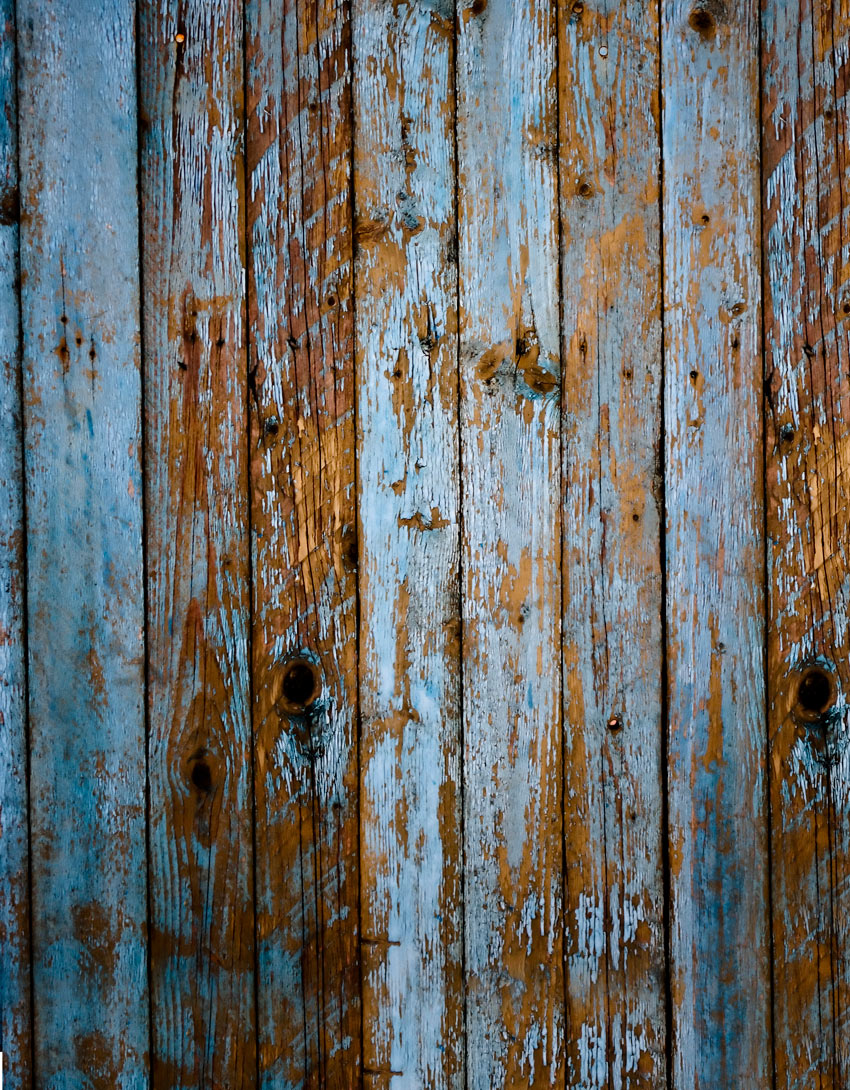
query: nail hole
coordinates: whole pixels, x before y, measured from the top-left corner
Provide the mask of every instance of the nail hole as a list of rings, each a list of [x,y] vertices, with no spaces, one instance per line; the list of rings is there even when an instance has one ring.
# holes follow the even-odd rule
[[[295,712],[304,710],[309,704],[313,702],[318,694],[319,682],[318,671],[312,663],[304,659],[300,659],[289,663],[285,669],[282,682],[282,694],[285,702],[289,709]]]
[[[613,732],[616,732],[622,729],[623,723],[622,718],[618,713],[610,717],[607,723],[608,729]]]
[[[711,13],[703,9],[696,9],[691,12],[689,19],[689,26],[704,39],[709,39],[714,36],[715,28],[715,22]]]
[[[588,198],[592,195],[593,191],[592,187],[587,180],[582,180],[578,186],[578,194],[584,198]]]
[[[633,373],[631,369],[626,369],[623,373],[624,377],[628,380],[632,380]]]
[[[820,717],[834,702],[834,689],[833,682],[829,674],[823,669],[819,667],[810,667],[802,675],[797,692],[797,702],[800,708],[807,717]]]
[[[337,296],[332,293],[327,296],[327,305],[330,307],[335,307],[338,301]]]
[[[701,217],[701,221],[703,225],[707,225],[710,223],[710,219],[709,215],[704,213]]]
[[[637,513],[633,513],[632,517],[632,521],[636,523],[640,521],[640,515]]]
[[[209,765],[206,761],[200,760],[193,765],[190,777],[192,783],[200,792],[207,793],[212,789],[212,773]]]
[[[68,316],[63,313],[60,317],[60,321],[63,325],[68,323]]]
[[[266,435],[273,437],[277,436],[279,432],[279,420],[275,417],[269,417],[264,424],[264,431]]]
[[[698,377],[698,372],[695,370],[691,370],[690,373],[690,379],[695,383]]]

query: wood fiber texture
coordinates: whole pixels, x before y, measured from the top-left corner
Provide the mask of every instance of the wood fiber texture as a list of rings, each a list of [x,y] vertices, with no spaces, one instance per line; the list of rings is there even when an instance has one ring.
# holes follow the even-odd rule
[[[850,296],[846,0],[0,0],[0,977],[0,1049],[5,1090],[543,1090],[843,1090],[848,1081],[850,564],[846,486]]]

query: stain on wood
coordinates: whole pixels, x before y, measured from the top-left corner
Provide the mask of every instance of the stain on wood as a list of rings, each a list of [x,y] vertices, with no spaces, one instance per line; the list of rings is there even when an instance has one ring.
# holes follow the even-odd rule
[[[6,1087],[149,1090],[488,1090],[492,1087],[842,1089],[847,1081],[848,632],[844,414],[847,408],[847,2],[545,0],[0,0],[0,789],[0,1045]]]

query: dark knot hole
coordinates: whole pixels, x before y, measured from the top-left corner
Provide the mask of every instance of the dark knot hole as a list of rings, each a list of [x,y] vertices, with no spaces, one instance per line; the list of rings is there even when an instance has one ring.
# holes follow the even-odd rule
[[[282,693],[285,701],[292,709],[303,709],[313,702],[318,694],[319,683],[318,672],[315,666],[306,660],[297,660],[287,665],[284,672],[282,682]]]
[[[212,785],[212,774],[210,766],[205,760],[199,760],[193,764],[190,776],[192,784],[200,791],[204,793],[210,792]]]
[[[817,717],[823,715],[834,702],[834,688],[832,680],[828,673],[820,667],[810,667],[804,673],[799,684],[797,696],[798,703],[802,711],[809,717]]]

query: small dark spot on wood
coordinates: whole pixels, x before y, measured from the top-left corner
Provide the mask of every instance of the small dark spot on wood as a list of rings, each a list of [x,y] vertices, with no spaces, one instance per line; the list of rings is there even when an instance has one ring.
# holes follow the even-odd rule
[[[264,424],[264,434],[273,438],[277,436],[279,432],[279,421],[277,417],[273,416],[267,418]]]
[[[289,711],[294,713],[303,712],[309,705],[315,701],[319,691],[319,678],[318,671],[314,664],[306,659],[295,659],[286,664],[283,675],[281,691],[285,705]]]
[[[632,520],[636,523],[640,521],[640,516],[639,514],[635,512],[632,516]]]
[[[577,189],[578,194],[585,199],[590,198],[593,194],[593,187],[587,179],[582,179],[579,183]]]
[[[94,361],[96,357],[96,351],[94,345],[92,344],[88,353],[90,360]]]
[[[20,216],[19,199],[19,192],[17,186],[4,190],[0,195],[0,225],[6,226],[16,224],[19,220]]]
[[[219,349],[223,347],[225,344],[225,338],[221,337],[219,337],[216,341],[216,345]]]
[[[695,370],[691,370],[690,373],[690,378],[692,382],[696,382],[698,378],[698,372]]]
[[[606,723],[610,732],[617,732],[621,730],[623,726],[622,716],[618,714],[613,714]]]
[[[803,346],[803,350],[805,354],[808,358],[813,358],[815,355],[815,350],[810,344],[806,343]]]
[[[82,335],[78,332],[75,337],[75,341],[78,347],[82,345],[83,341],[83,339]]]
[[[797,704],[804,717],[811,719],[817,719],[824,715],[835,701],[835,687],[829,673],[820,666],[810,666],[802,673],[797,690]]]
[[[294,336],[290,335],[287,338],[287,344],[290,349],[294,352],[298,347],[298,340]]]
[[[63,325],[67,324],[69,319],[68,319],[67,315],[63,313],[60,317],[60,321]]]
[[[326,302],[328,307],[334,307],[337,305],[338,299],[335,294],[332,293],[327,296]]]
[[[198,760],[193,764],[190,775],[191,782],[196,789],[203,793],[209,793],[212,787],[212,774],[210,766],[205,760]]]
[[[710,223],[710,219],[709,214],[703,213],[701,217],[701,221],[703,225],[707,225]]]
[[[186,363],[181,359],[177,359],[177,366],[181,371],[186,372],[188,368]]]
[[[689,17],[689,24],[692,30],[699,34],[703,40],[711,40],[715,37],[716,27],[715,20],[711,12],[702,8],[696,8],[691,13]]]
[[[487,0],[473,0],[471,7],[472,14],[477,16],[483,13],[487,6]]]
[[[392,377],[395,379],[400,379],[402,376],[402,371],[397,368],[392,372]]]
[[[740,345],[740,339],[737,333],[732,333],[730,340],[731,347],[736,350]]]
[[[633,376],[633,373],[631,369],[627,369],[622,372],[626,380],[631,380]]]
[[[795,436],[795,430],[792,424],[786,423],[780,427],[780,439],[784,442],[791,442]]]
[[[342,543],[342,557],[344,566],[350,571],[356,571],[358,567],[358,540],[356,531],[352,526],[343,532]]]
[[[841,305],[841,310],[844,315],[850,314],[850,300],[844,300]]]
[[[833,110],[830,108],[828,108],[823,111],[823,116],[825,120],[830,120],[833,118],[834,114]]]

